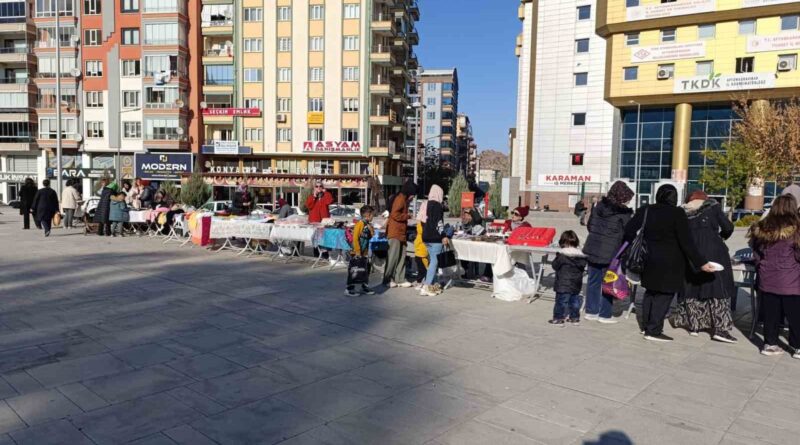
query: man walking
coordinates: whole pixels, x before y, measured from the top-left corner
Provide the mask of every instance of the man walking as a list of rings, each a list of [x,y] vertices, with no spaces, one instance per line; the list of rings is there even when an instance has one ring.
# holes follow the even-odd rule
[[[25,181],[19,192],[20,208],[20,213],[23,217],[23,229],[26,230],[30,229],[30,216],[34,198],[37,192],[37,188],[32,178],[28,177]]]
[[[46,237],[50,236],[51,225],[53,218],[59,209],[58,195],[54,190],[50,188],[50,181],[46,179],[43,182],[43,187],[37,191],[33,200],[32,209],[33,209],[37,225],[43,228]]]

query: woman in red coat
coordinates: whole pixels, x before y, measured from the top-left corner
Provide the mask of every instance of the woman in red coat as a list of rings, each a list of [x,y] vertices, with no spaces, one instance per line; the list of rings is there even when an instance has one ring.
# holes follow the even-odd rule
[[[308,212],[308,223],[320,223],[322,220],[330,217],[329,207],[333,202],[333,195],[325,189],[322,181],[317,180],[312,194],[307,198],[306,205]]]

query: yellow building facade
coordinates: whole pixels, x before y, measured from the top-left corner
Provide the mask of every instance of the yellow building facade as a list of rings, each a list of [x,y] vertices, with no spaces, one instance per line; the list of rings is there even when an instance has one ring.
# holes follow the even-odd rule
[[[651,193],[654,184],[666,178],[694,188],[705,163],[701,153],[705,148],[718,149],[730,138],[731,125],[737,118],[730,105],[743,96],[751,100],[770,100],[791,98],[800,94],[800,73],[797,68],[800,49],[800,2],[783,0],[680,0],[669,2],[657,0],[597,0],[597,33],[607,40],[605,99],[620,110],[619,152],[618,159],[619,176],[629,178],[639,185],[643,194]],[[767,196],[776,192],[773,184],[766,189]]]

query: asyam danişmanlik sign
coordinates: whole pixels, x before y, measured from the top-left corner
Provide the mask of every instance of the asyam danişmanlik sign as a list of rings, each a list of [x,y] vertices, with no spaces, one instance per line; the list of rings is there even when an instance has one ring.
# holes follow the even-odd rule
[[[716,10],[716,0],[680,0],[672,2],[648,4],[635,7],[628,7],[626,14],[627,21],[647,20],[652,19],[709,12]]]
[[[697,42],[669,44],[650,46],[644,46],[634,50],[631,54],[631,59],[632,63],[639,63],[664,60],[672,60],[698,58],[706,57],[706,42],[702,41]]]
[[[712,77],[706,76],[698,76],[687,78],[679,78],[675,79],[673,92],[677,94],[710,92],[739,91],[757,89],[775,88],[775,73],[741,73],[741,74],[717,75]]]

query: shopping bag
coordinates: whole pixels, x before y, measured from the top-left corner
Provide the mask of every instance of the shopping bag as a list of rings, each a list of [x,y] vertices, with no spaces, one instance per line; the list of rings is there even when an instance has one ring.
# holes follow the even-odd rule
[[[609,266],[603,280],[602,289],[602,294],[621,300],[627,299],[630,294],[630,285],[621,264],[621,256],[625,251],[629,243],[624,243],[617,253]]]
[[[62,219],[62,215],[58,212],[54,214],[52,221],[52,226],[57,227],[58,227],[61,225]]]
[[[355,256],[350,259],[348,266],[348,274],[347,285],[368,284],[369,278],[369,259],[366,257]]]
[[[492,296],[497,299],[505,301],[519,301],[526,297],[533,297],[538,291],[535,280],[531,278],[526,271],[515,266],[512,271],[502,276],[495,276],[493,282],[493,292]]]
[[[452,267],[457,265],[457,260],[455,254],[453,250],[449,248],[445,248],[442,252],[437,255],[438,264],[438,268],[443,269]]]

